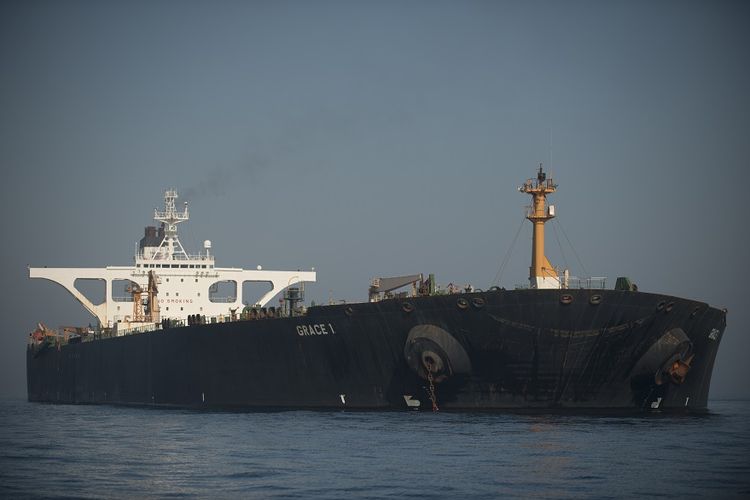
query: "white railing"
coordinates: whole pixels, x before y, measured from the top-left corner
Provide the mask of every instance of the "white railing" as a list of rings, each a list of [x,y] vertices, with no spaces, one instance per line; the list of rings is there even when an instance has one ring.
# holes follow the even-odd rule
[[[196,254],[190,254],[174,253],[171,259],[160,258],[161,254],[160,252],[150,257],[146,257],[143,252],[139,252],[135,255],[137,259],[163,263],[164,262],[168,262],[173,260],[178,261],[186,261],[190,260],[199,261],[214,261],[214,255]]]
[[[150,323],[140,326],[135,327],[119,328],[117,330],[117,336],[121,336],[141,333],[145,333],[160,330],[162,329],[162,325],[159,323]]]
[[[564,286],[564,277],[559,277],[560,288],[577,289],[606,289],[606,277],[569,277],[567,287]],[[514,288],[518,290],[521,289],[529,289],[531,288],[529,284],[515,284]]]
[[[118,336],[145,333],[164,330],[160,321],[159,323],[146,323],[138,326],[126,327],[117,327],[115,335]],[[231,314],[220,314],[222,315],[210,316],[205,316],[205,320],[203,324],[209,324],[234,322],[243,320],[240,315],[235,315],[234,320]],[[175,328],[187,326],[187,320],[178,319],[169,319],[169,328]]]
[[[209,301],[215,303],[233,303],[238,299],[235,297],[209,297]]]
[[[570,277],[568,281],[568,289],[606,289],[606,277],[589,277],[585,278],[577,277]]]
[[[172,255],[172,260],[190,260],[209,261],[213,261],[214,257],[210,255],[209,256],[201,254],[186,254],[176,253]],[[158,260],[165,260],[163,259],[155,259]]]

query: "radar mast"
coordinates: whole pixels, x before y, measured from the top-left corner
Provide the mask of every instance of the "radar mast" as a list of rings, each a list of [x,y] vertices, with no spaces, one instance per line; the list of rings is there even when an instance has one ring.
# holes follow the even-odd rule
[[[188,256],[178,239],[177,228],[177,224],[188,220],[189,216],[187,202],[184,203],[184,208],[183,212],[177,212],[175,206],[175,201],[178,197],[177,193],[174,189],[165,191],[164,199],[165,201],[165,211],[159,212],[156,208],[154,211],[154,219],[164,225],[165,231],[165,235],[157,251],[167,260],[173,260],[177,258],[187,259]]]

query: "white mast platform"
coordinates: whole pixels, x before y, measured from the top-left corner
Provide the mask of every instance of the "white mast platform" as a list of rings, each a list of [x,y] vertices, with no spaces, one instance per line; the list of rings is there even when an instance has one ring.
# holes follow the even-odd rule
[[[210,241],[204,241],[204,253],[189,255],[178,240],[177,224],[188,220],[189,216],[186,202],[182,213],[175,209],[176,191],[168,189],[165,193],[165,211],[154,211],[154,219],[162,224],[159,236],[164,235],[159,244],[149,243],[147,236],[135,254],[135,266],[108,266],[104,268],[29,268],[29,278],[44,278],[59,284],[69,292],[97,319],[102,327],[131,327],[150,322],[157,322],[159,315],[163,318],[186,320],[189,315],[220,316],[231,314],[244,307],[242,285],[246,282],[268,283],[272,287],[262,297],[249,305],[266,306],[275,296],[288,287],[300,283],[316,281],[316,273],[312,271],[282,271],[254,270],[216,267]],[[102,302],[95,304],[76,288],[75,283],[79,279],[92,279],[104,281],[105,295]],[[144,292],[149,288],[150,272],[158,285],[158,304],[149,304]],[[119,281],[130,282],[127,291],[131,296],[114,296],[113,283]],[[224,297],[214,297],[212,293],[221,285],[235,291]]]

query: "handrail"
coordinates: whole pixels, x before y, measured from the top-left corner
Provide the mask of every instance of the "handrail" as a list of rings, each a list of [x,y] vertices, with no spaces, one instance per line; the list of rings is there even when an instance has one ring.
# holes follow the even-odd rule
[[[232,303],[236,302],[237,298],[238,297],[225,297],[213,298],[209,297],[209,301],[215,303]]]
[[[589,289],[606,289],[606,277],[588,277],[584,278],[576,277],[570,277],[568,280],[568,288]]]
[[[166,262],[173,260],[186,261],[190,260],[203,261],[214,261],[214,255],[196,254],[187,254],[177,253],[173,254],[170,259],[164,258],[159,257],[160,253],[158,253],[154,256],[150,257],[145,257],[143,252],[138,252],[136,255],[137,258],[144,260]]]

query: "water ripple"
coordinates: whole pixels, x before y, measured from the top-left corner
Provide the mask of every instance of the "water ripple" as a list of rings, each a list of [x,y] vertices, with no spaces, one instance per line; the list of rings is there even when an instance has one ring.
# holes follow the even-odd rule
[[[24,401],[0,401],[0,497],[43,498],[47,497],[106,498],[160,497],[179,498],[332,498],[351,499],[420,497],[455,498],[539,497],[544,498],[613,498],[646,496],[744,497],[750,492],[750,401],[712,401],[712,413],[705,416],[645,416],[517,415],[392,412],[321,412],[211,413],[98,406],[35,405]]]

